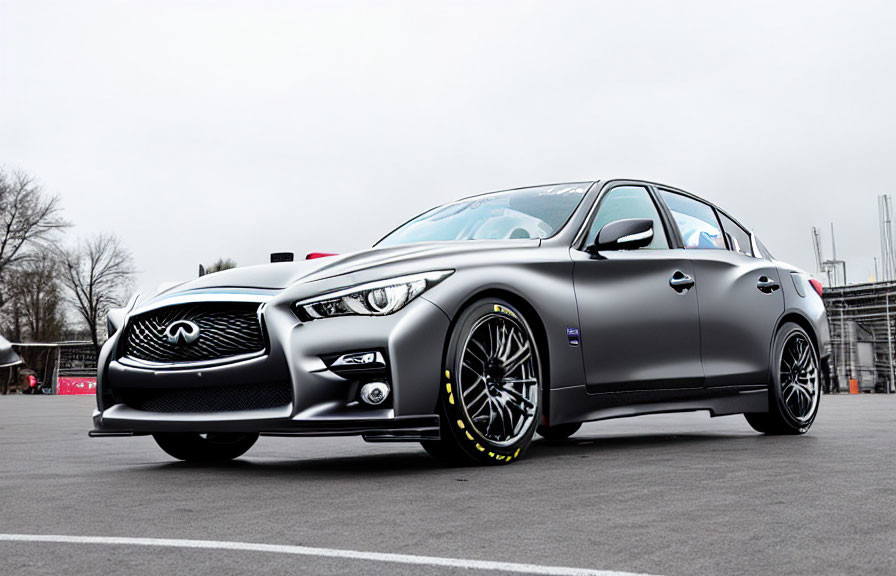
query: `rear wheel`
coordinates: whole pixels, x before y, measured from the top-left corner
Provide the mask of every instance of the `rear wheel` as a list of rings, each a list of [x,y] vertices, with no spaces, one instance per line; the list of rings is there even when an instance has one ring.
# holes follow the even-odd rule
[[[490,298],[475,302],[461,314],[450,337],[440,392],[439,405],[441,440],[422,442],[427,452],[444,462],[457,465],[482,464],[505,464],[523,456],[530,443],[540,417],[540,400],[542,376],[536,341],[529,324],[520,310],[503,300]]]
[[[772,435],[792,435],[803,434],[809,430],[817,414],[821,395],[821,378],[817,351],[810,337],[798,324],[786,323],[781,327],[776,337],[773,358],[772,380],[769,391],[769,411],[765,413],[752,413],[744,414],[748,422],[756,431]]]
[[[553,442],[565,440],[577,432],[581,427],[581,423],[576,422],[574,423],[561,424],[556,426],[538,426],[536,432],[546,440]]]
[[[191,462],[220,462],[229,461],[241,456],[251,448],[258,439],[258,434],[212,433],[208,434],[190,433],[160,433],[152,435],[161,449],[174,458]]]

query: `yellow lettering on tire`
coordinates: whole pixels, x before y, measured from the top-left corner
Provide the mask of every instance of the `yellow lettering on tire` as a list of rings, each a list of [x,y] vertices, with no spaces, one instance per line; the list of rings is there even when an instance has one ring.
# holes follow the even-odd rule
[[[502,313],[510,316],[514,318],[517,318],[516,314],[512,311],[507,308],[497,304],[495,304],[493,308],[494,312]]]

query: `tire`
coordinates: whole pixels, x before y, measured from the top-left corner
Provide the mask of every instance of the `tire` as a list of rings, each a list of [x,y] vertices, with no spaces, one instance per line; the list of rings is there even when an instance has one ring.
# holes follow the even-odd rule
[[[174,433],[161,433],[152,435],[161,449],[171,456],[177,459],[190,462],[224,462],[232,460],[241,456],[251,448],[258,439],[258,434],[240,434],[226,433],[222,434]]]
[[[577,422],[573,423],[568,423],[550,427],[544,426],[538,426],[536,430],[537,433],[546,440],[550,442],[559,442],[567,439],[577,432],[581,428],[582,423]]]
[[[821,395],[822,375],[818,352],[811,338],[800,326],[794,323],[785,323],[776,334],[772,357],[771,376],[769,387],[769,411],[765,413],[748,413],[744,415],[747,421],[756,431],[769,435],[801,435],[808,431],[817,416]]]
[[[437,410],[440,417],[440,440],[422,442],[424,449],[440,461],[452,465],[502,465],[522,458],[530,444],[541,415],[541,401],[543,379],[539,351],[531,326],[519,309],[502,299],[488,298],[474,302],[460,314],[448,339]]]

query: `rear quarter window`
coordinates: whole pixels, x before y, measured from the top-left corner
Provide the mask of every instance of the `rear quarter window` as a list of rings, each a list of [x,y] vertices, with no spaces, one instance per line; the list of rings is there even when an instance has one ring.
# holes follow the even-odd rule
[[[731,250],[749,256],[754,256],[749,232],[739,225],[726,215],[720,212],[719,216],[721,224]]]

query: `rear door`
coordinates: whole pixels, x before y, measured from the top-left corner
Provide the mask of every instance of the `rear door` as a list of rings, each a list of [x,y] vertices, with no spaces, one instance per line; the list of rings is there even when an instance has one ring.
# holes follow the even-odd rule
[[[675,248],[677,241],[667,235],[655,195],[646,185],[619,184],[605,191],[584,237],[571,252],[574,262],[574,283],[579,313],[580,333],[588,392],[593,393],[651,391],[701,387],[703,379],[700,357],[698,308],[696,295],[690,282],[694,275],[693,265],[683,249]],[[654,220],[654,239],[648,247],[636,250],[605,251],[594,257],[583,249],[593,243],[601,227],[609,222],[628,218],[649,218]]]
[[[660,190],[659,194],[671,213],[694,265],[700,322],[702,364],[708,388],[765,386],[768,382],[770,347],[776,325],[784,309],[783,292],[780,288],[779,272],[774,264],[760,256],[754,257],[750,234],[728,216],[696,198],[668,190]]]

